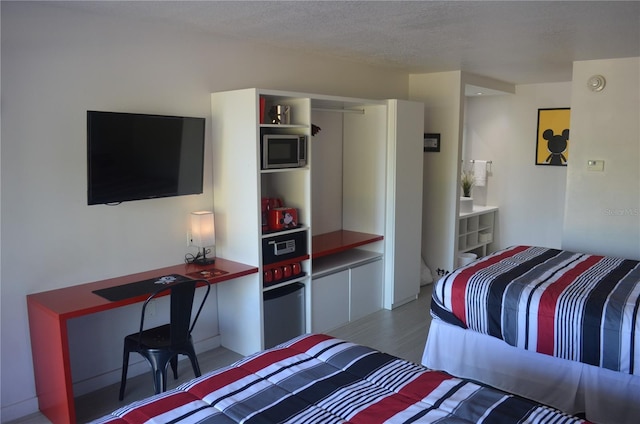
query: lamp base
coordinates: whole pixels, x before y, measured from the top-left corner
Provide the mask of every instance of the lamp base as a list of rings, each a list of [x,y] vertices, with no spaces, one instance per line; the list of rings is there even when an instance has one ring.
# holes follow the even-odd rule
[[[200,258],[194,259],[193,263],[195,264],[202,265],[209,265],[215,263],[215,258],[208,258],[204,257],[206,258]]]
[[[207,265],[215,263],[215,257],[213,257],[207,258],[206,253],[207,255],[207,249],[202,247],[202,251],[197,254],[193,260],[192,263],[200,265]]]

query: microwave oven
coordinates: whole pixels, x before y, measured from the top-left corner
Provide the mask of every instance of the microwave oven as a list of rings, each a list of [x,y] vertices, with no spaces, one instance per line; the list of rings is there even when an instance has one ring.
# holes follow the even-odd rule
[[[307,136],[301,135],[264,134],[262,138],[262,169],[293,168],[306,166],[307,162]]]

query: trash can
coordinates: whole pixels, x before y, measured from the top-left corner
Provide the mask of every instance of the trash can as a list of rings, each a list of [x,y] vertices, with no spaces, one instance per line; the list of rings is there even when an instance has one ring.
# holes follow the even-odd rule
[[[463,253],[459,253],[458,258],[458,267],[461,267],[467,265],[471,263],[477,259],[477,255],[473,253],[467,252]]]

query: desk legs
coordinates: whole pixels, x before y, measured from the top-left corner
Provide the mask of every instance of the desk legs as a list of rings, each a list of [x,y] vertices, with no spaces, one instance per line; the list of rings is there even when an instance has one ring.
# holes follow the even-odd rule
[[[75,423],[75,410],[70,363],[66,320],[28,298],[27,299],[36,391],[39,407],[42,413],[54,423]]]

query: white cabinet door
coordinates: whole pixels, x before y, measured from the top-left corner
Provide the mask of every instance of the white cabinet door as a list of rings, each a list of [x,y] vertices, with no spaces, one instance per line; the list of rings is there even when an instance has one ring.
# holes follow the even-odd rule
[[[349,269],[318,278],[313,278],[312,283],[312,332],[317,333],[331,330],[345,324],[349,321]]]
[[[416,298],[420,290],[422,217],[423,148],[424,104],[398,100],[389,100],[389,133],[387,163],[387,223],[385,237],[385,308],[392,309]]]
[[[383,275],[382,258],[373,262],[358,266],[351,269],[351,310],[350,319],[353,321],[377,311],[382,308],[383,283]]]

